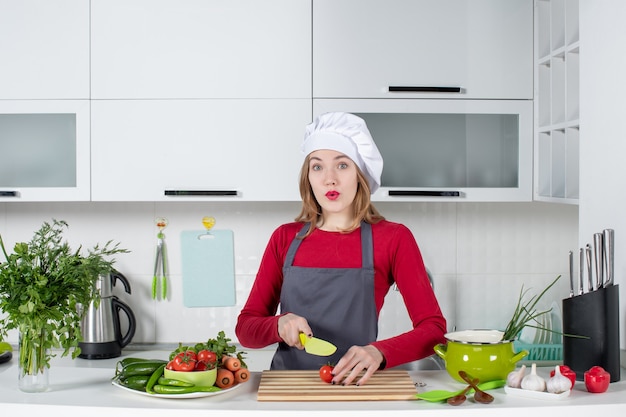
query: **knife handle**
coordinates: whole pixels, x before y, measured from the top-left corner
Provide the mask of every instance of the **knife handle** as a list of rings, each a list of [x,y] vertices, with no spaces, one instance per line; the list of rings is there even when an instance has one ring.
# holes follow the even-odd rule
[[[583,286],[584,279],[585,261],[585,252],[584,248],[580,248],[579,251],[579,284],[578,295],[582,295],[584,291]]]
[[[604,258],[603,237],[603,233],[594,233],[594,250],[596,270],[596,281],[594,287],[594,291],[603,286],[604,272]]]
[[[573,297],[574,293],[574,266],[573,257],[573,253],[570,249],[568,256],[569,254],[569,269],[570,289],[570,297]]]
[[[591,245],[587,243],[586,248],[586,255],[587,273],[588,287],[587,291],[589,292],[593,290],[593,275],[592,256],[592,252]]]
[[[606,280],[602,283],[605,287],[613,284],[614,274],[614,229],[603,229],[604,249],[604,259],[606,275]]]

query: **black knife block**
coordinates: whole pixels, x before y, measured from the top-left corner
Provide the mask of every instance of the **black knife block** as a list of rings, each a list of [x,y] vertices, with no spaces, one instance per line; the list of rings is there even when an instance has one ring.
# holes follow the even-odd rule
[[[610,382],[616,382],[620,380],[620,350],[619,317],[619,290],[618,285],[613,285],[562,300],[563,322],[563,364],[576,372],[576,378],[579,382],[584,380],[584,372],[588,370],[593,366],[600,366],[610,373]],[[566,336],[566,334],[589,337],[583,338]]]

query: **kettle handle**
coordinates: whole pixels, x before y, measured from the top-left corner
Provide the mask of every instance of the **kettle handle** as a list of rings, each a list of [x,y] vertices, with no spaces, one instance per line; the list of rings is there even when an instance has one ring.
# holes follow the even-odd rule
[[[136,320],[134,314],[128,305],[118,300],[117,297],[112,297],[111,301],[116,313],[114,316],[114,323],[116,338],[120,344],[121,347],[124,347],[129,344],[133,337],[135,333],[136,327]],[[119,310],[123,310],[126,315],[127,315],[129,323],[129,327],[125,335],[123,337],[121,333],[121,328],[119,318]]]
[[[111,282],[112,286],[115,286],[116,280],[120,280],[124,286],[125,292],[129,294],[131,294],[131,290],[129,282],[125,276],[118,271],[116,270],[112,270],[110,274]]]

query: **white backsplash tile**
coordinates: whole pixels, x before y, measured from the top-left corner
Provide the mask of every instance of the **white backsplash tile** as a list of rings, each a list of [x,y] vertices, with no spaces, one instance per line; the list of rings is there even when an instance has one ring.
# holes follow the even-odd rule
[[[132,294],[125,294],[121,286],[113,289],[120,299],[130,305],[139,321],[133,343],[172,343],[202,341],[222,330],[235,341],[234,328],[238,312],[245,303],[266,244],[273,230],[280,224],[291,221],[299,213],[300,203],[177,203],[0,203],[0,232],[8,248],[12,248],[16,241],[29,241],[42,222],[55,218],[67,221],[69,225],[66,237],[72,247],[88,247],[111,240],[118,242],[132,253],[117,256],[116,266],[131,282]],[[577,206],[537,203],[378,203],[377,207],[387,219],[406,224],[413,232],[420,246],[425,263],[434,277],[435,291],[448,322],[448,330],[474,328],[501,328],[512,310],[522,285],[540,290],[559,274],[564,274],[557,287],[546,296],[546,303],[568,295],[567,252],[576,248],[578,237],[578,210]],[[217,218],[215,229],[233,229],[235,240],[236,305],[229,307],[186,308],[183,303],[181,277],[180,232],[184,230],[203,230],[201,218],[208,215]],[[170,222],[165,231],[170,267],[170,284],[169,299],[155,302],[150,296],[157,231],[153,220],[158,216],[166,217]],[[408,330],[410,323],[400,293],[390,290],[381,314],[379,337],[387,337]],[[17,343],[17,334],[11,333],[10,341]]]

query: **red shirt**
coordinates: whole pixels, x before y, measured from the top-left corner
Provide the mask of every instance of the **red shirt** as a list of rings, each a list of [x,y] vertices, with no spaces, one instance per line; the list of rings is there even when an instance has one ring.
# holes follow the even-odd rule
[[[371,343],[385,355],[386,367],[393,367],[429,356],[434,353],[433,348],[436,344],[445,342],[446,323],[429,281],[418,246],[410,230],[404,225],[384,220],[372,225],[372,234],[374,251],[375,287],[374,296],[378,315],[383,305],[385,296],[395,281],[402,295],[414,328],[397,336]],[[256,278],[248,299],[239,316],[235,331],[240,345],[250,348],[262,348],[281,341],[278,331],[278,312],[283,275],[282,269],[288,248],[304,224],[295,222],[282,225],[273,232],[265,251]],[[326,268],[361,268],[361,249],[360,228],[350,233],[329,232],[316,229],[311,235],[304,239],[295,255],[294,266]]]

